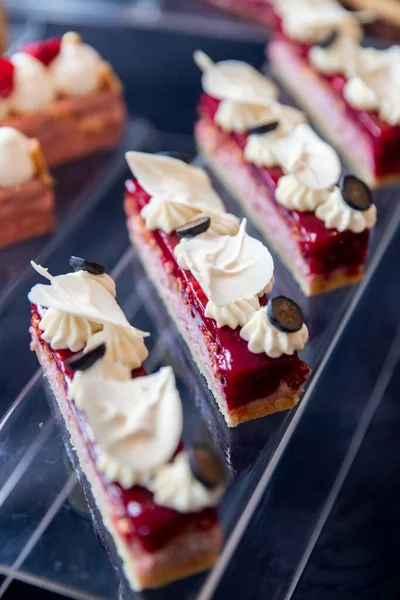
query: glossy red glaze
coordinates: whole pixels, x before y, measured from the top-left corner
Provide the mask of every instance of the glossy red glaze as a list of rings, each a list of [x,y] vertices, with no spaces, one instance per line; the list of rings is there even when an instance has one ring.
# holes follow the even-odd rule
[[[291,234],[296,240],[312,274],[321,275],[327,275],[331,272],[342,267],[347,268],[350,275],[353,268],[356,273],[360,265],[364,264],[367,253],[369,236],[368,229],[358,234],[348,231],[340,232],[325,227],[324,223],[311,212],[301,212],[288,210],[275,201],[276,210],[283,215],[291,230]],[[273,199],[279,179],[284,174],[280,167],[264,168],[249,164],[254,177],[267,187]],[[213,121],[220,101],[203,93],[199,106],[199,114],[202,119],[209,119]],[[246,148],[247,134],[223,133],[235,142],[242,152]]]
[[[13,90],[14,81],[14,72],[15,68],[12,62],[8,58],[4,57],[0,57],[0,98],[4,99],[10,96]]]
[[[21,51],[25,53],[29,54],[38,60],[47,67],[59,53],[61,48],[61,39],[54,37],[46,40],[29,43],[22,46]]]
[[[305,380],[309,372],[308,367],[296,354],[273,359],[264,354],[253,354],[248,350],[246,341],[239,336],[240,328],[233,330],[226,326],[218,328],[215,321],[204,316],[207,298],[197,281],[188,270],[181,269],[177,263],[173,251],[179,240],[177,234],[167,234],[160,230],[146,233],[155,243],[162,254],[165,269],[181,291],[183,302],[189,304],[193,320],[207,340],[207,344],[214,361],[213,368],[216,377],[220,382],[225,395],[228,408],[233,409],[257,399],[266,397],[277,390],[282,380],[295,392]],[[143,207],[150,201],[150,197],[135,181],[128,181],[126,185],[126,204],[128,215],[138,215]]]
[[[173,538],[186,531],[206,530],[214,526],[217,522],[217,514],[215,509],[209,508],[196,513],[179,513],[178,511],[157,505],[153,500],[153,494],[146,489],[139,486],[135,486],[127,490],[122,488],[118,483],[109,483],[99,471],[98,474],[114,508],[113,513],[130,525],[122,534],[130,544],[138,540],[145,551],[151,553],[163,547]],[[45,310],[41,309],[39,315],[38,308],[31,303],[32,325],[38,334],[37,336],[40,342],[52,356],[64,378],[66,376],[73,378],[74,373],[66,364],[67,359],[75,354],[67,350],[53,350],[48,343],[41,339],[39,324]],[[88,436],[83,415],[76,406],[73,400],[68,400],[79,427],[82,436],[89,449],[92,459],[95,463],[97,450],[92,438]],[[146,376],[146,370],[142,367],[132,372],[132,377]],[[177,452],[184,448],[182,441],[177,448]],[[67,385],[65,381],[65,390],[67,393]]]

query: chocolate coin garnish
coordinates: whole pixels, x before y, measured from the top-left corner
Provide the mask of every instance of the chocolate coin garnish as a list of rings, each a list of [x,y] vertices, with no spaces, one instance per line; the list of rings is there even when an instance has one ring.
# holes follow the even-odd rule
[[[71,256],[69,260],[70,267],[72,268],[75,273],[81,270],[86,271],[94,275],[101,275],[105,273],[106,269],[104,265],[98,263],[92,262],[82,258],[74,256]]]
[[[326,37],[321,40],[321,41],[316,43],[315,45],[321,48],[329,48],[337,39],[340,33],[336,30],[332,30],[332,31],[328,33]]]
[[[267,124],[256,127],[253,127],[247,130],[248,134],[255,134],[260,135],[264,134],[269,133],[277,129],[279,125],[279,121],[277,121]]]
[[[103,343],[96,347],[92,350],[86,353],[82,352],[72,357],[66,361],[67,366],[74,371],[86,371],[96,363],[99,359],[103,357],[106,351],[106,345],[107,344]]]
[[[192,238],[205,232],[209,229],[211,222],[210,217],[206,216],[200,216],[190,221],[176,230],[177,235],[182,238]]]
[[[360,211],[367,211],[373,203],[373,194],[371,190],[364,182],[353,175],[345,175],[341,181],[340,188],[345,203],[352,209]]]
[[[269,320],[274,327],[280,331],[285,332],[295,332],[300,330],[304,322],[302,311],[296,302],[284,296],[278,296],[268,301],[267,310]]]

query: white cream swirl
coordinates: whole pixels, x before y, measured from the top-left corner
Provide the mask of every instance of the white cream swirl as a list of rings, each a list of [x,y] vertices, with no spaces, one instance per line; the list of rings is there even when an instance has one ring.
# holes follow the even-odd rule
[[[353,39],[344,35],[339,35],[338,39],[333,42],[332,44],[325,48],[319,46],[315,46],[310,49],[308,56],[311,64],[320,72],[326,74],[347,74],[349,66],[353,61],[352,57],[358,52],[360,47],[358,43]]]
[[[0,127],[0,186],[6,187],[20,185],[31,179],[35,174],[35,165],[30,152],[31,146],[31,140],[20,132],[10,127]]]
[[[88,424],[91,429],[99,451],[98,466],[109,480],[118,482],[124,487],[129,488],[134,484],[148,479],[156,469],[171,459],[178,445],[182,430],[182,406],[171,367],[164,367],[158,373],[125,381],[119,381],[102,378],[93,374],[91,370],[76,373],[69,389],[69,396],[83,413]]]
[[[228,132],[235,132],[242,133],[247,131],[251,128],[268,123],[271,119],[271,111],[269,107],[259,105],[240,103],[230,100],[222,100],[219,105],[214,117],[215,122],[223,129]]]
[[[51,78],[47,69],[41,62],[32,56],[24,52],[20,52],[12,55],[11,60],[15,68],[14,77],[14,87],[13,92],[10,98],[10,105],[16,111],[22,113],[35,113],[40,111],[52,102],[55,96],[55,92]]]
[[[210,179],[204,170],[186,163],[181,160],[166,156],[134,152],[128,152],[125,157],[133,173],[137,178],[140,184],[151,197],[150,201],[141,211],[141,215],[145,222],[146,228],[150,230],[160,229],[167,233],[171,233],[191,220],[201,215],[208,215],[211,219],[211,231],[230,235],[238,231],[238,220],[233,216],[227,214],[220,198],[213,188]]]
[[[285,175],[280,178],[278,184],[275,194],[275,198],[278,203],[290,210],[295,210],[300,212],[309,211],[315,211],[316,207],[325,202],[329,196],[329,190],[317,190],[308,188],[298,181],[295,175]]]
[[[400,125],[400,108],[398,100],[400,93],[400,46],[393,46],[386,50],[378,50],[374,48],[361,48],[351,66],[349,74],[351,78],[345,86],[345,97],[352,106],[365,110],[377,110],[381,118],[392,126]]]
[[[33,287],[27,296],[34,305],[54,309],[102,324],[111,324],[129,328],[131,327],[123,312],[112,295],[108,292],[109,283],[108,279],[92,275],[83,270],[53,277],[47,270],[31,261],[33,268],[44,277],[50,281],[51,285],[38,284]]]
[[[268,283],[257,295],[260,298],[270,293],[272,290],[275,283],[275,278],[273,275],[271,279]]]
[[[267,248],[259,241],[249,236],[246,232],[246,219],[243,220],[236,236],[217,236],[212,238],[199,236],[186,241],[177,245],[174,251],[178,263],[181,268],[189,269],[202,288],[208,299],[218,306],[226,306],[244,298],[248,298],[255,295],[269,283],[273,275],[273,259]]]
[[[252,316],[244,327],[240,330],[240,337],[248,342],[248,347],[249,351],[255,354],[265,353],[272,358],[277,358],[283,355],[291,355],[296,351],[303,349],[308,339],[308,329],[304,323],[299,331],[290,333],[282,332],[277,329],[270,323],[267,312],[267,307],[263,307],[252,315]]]
[[[337,183],[340,175],[341,167],[338,156],[334,149],[320,138],[308,124],[301,124],[296,126],[290,134],[284,138],[273,143],[273,150],[280,164],[285,172],[291,174],[295,175],[299,182],[311,189],[317,190],[326,189]]]
[[[279,161],[273,150],[273,144],[278,140],[285,138],[296,126],[305,121],[304,114],[295,108],[274,103],[270,108],[270,116],[263,124],[275,122],[279,123],[278,127],[273,131],[263,134],[249,134],[244,151],[244,156],[247,161],[260,166],[272,167],[279,165]]]
[[[218,328],[225,326],[227,326],[234,330],[239,326],[243,326],[249,319],[253,312],[258,310],[260,306],[258,296],[254,296],[249,298],[236,301],[226,306],[221,307],[210,301],[208,301],[204,315],[215,320]]]
[[[244,151],[244,158],[249,162],[261,167],[271,167],[278,166],[279,162],[276,156],[271,149],[271,137],[275,132],[260,135],[258,134],[252,134],[248,137]]]
[[[216,505],[220,499],[223,493],[223,486],[219,486],[214,489],[208,489],[197,480],[192,474],[189,463],[187,454],[184,452],[180,452],[173,461],[164,465],[158,469],[154,477],[150,479],[146,487],[154,493],[154,500],[157,505],[165,506],[176,510],[182,513],[196,512],[208,507]]]
[[[132,326],[129,328],[106,324],[102,330],[92,335],[87,344],[84,352],[88,352],[103,343],[106,343],[106,350],[105,359],[111,363],[115,363],[121,365],[130,369],[131,371],[140,367],[148,356],[148,351],[143,340],[148,334],[139,330]]]
[[[103,357],[95,362],[95,363],[90,370],[92,375],[100,377],[104,379],[110,379],[120,381],[127,381],[131,379],[132,375],[132,370],[129,366],[125,365],[119,364],[110,360],[106,357]]]
[[[53,308],[48,308],[45,313],[38,326],[43,332],[40,337],[47,342],[55,350],[68,349],[72,352],[78,352],[82,350],[91,336],[101,329],[101,325],[92,321],[77,316],[62,312]]]
[[[196,217],[199,213],[198,208],[188,203],[188,198],[171,197],[170,199],[153,197],[148,204],[143,207],[141,211],[141,215],[145,222],[146,228],[151,231],[159,229],[169,234]]]
[[[97,90],[99,86],[104,63],[96,50],[87,44],[82,43],[80,36],[72,31],[63,36],[59,53],[50,64],[49,71],[56,90],[61,93],[77,96],[86,95]]]
[[[343,93],[344,97],[350,105],[357,109],[371,111],[379,109],[379,99],[375,91],[366,85],[360,77],[353,77],[347,81],[343,89]]]
[[[359,18],[363,19],[368,16],[366,13],[353,13],[344,9],[334,0],[295,0],[281,6],[282,24],[282,28],[286,36],[294,40],[305,43],[314,43],[322,41],[333,30],[339,30],[347,36],[359,40],[362,36],[362,30],[359,23]]]
[[[327,201],[316,208],[315,215],[324,222],[325,226],[329,229],[336,229],[340,232],[349,230],[355,233],[359,233],[374,226],[376,222],[377,216],[376,206],[373,203],[366,211],[357,210],[353,209],[345,203],[339,188],[337,187],[330,193]]]

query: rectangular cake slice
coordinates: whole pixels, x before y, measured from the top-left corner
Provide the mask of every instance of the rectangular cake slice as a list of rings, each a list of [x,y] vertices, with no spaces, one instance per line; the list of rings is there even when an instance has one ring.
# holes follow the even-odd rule
[[[226,61],[215,64],[202,60],[204,93],[198,107],[199,119],[195,127],[195,139],[200,152],[216,175],[240,204],[244,211],[275,249],[306,295],[313,295],[360,281],[363,277],[369,237],[369,228],[375,224],[376,212],[371,193],[363,182],[351,178],[355,188],[362,191],[366,203],[359,207],[344,201],[343,185],[347,190],[349,181],[345,178],[339,183],[340,163],[333,149],[323,142],[304,121],[304,115],[297,110],[279,103],[275,96],[268,97],[266,86],[261,96],[258,88],[261,75],[249,66],[235,61]]]
[[[49,308],[31,302],[31,324],[32,348],[36,353],[62,415],[82,471],[86,478],[98,510],[122,563],[125,576],[133,589],[154,588],[211,567],[217,560],[222,541],[221,531],[214,506],[222,494],[225,472],[215,452],[205,445],[185,447],[181,441],[182,411],[179,395],[175,386],[172,369],[166,367],[154,375],[147,375],[141,363],[147,355],[141,332],[128,325],[114,299],[115,287],[108,276],[99,272],[100,265],[80,260],[79,266],[91,269],[51,278],[51,286],[35,286],[29,295],[31,300],[43,300],[50,304]],[[85,347],[83,352],[71,351],[68,346]],[[47,271],[39,270],[46,277],[50,276]]]
[[[275,75],[301,107],[305,108],[320,131],[338,150],[352,171],[372,187],[378,187],[398,180],[400,167],[400,117],[397,100],[399,90],[396,72],[399,63],[398,46],[383,50],[361,47],[361,30],[352,14],[344,12],[340,20],[330,12],[323,13],[317,23],[311,10],[302,14],[298,29],[293,27],[295,12],[300,13],[301,8],[287,8],[282,10],[281,30],[267,47],[268,57]]]
[[[40,141],[45,158],[51,167],[115,146],[123,134],[126,111],[121,83],[109,64],[105,62],[93,48],[83,43],[77,34],[71,32],[64,35],[61,39],[53,38],[23,46],[20,51],[10,57],[3,57],[0,61],[0,68],[4,72],[0,84],[5,89],[0,89],[0,124],[16,128],[29,137],[35,137]]]
[[[252,317],[258,318],[260,306],[266,306],[265,288],[270,291],[274,281],[259,283],[260,301],[251,289],[246,290],[240,289],[239,296],[245,300],[225,306],[217,306],[209,299],[214,297],[211,289],[207,294],[191,271],[182,267],[177,255],[177,250],[191,248],[191,240],[183,242],[175,231],[178,221],[167,229],[174,229],[167,234],[162,220],[153,218],[153,209],[158,210],[158,198],[148,195],[141,186],[149,182],[146,176],[147,161],[152,172],[152,161],[158,157],[136,153],[128,153],[135,156],[128,159],[135,173],[140,172],[140,181],[128,181],[126,185],[125,206],[128,228],[133,245],[138,253],[149,276],[165,304],[171,317],[189,348],[193,358],[208,384],[228,425],[232,428],[243,422],[293,407],[298,401],[302,386],[310,373],[309,366],[299,358],[293,347],[286,353],[278,352],[270,358],[263,349],[264,339],[260,340],[260,348],[253,352],[243,336],[246,324]],[[199,211],[212,212],[211,228],[224,228],[229,217],[229,228],[236,223],[233,216],[217,212],[199,202]],[[246,234],[243,243],[256,243],[254,251],[260,259],[259,269],[268,279],[269,265],[262,263],[263,253],[269,254],[266,248]],[[240,243],[243,227],[230,241],[227,236],[215,234],[211,239],[219,243]],[[156,172],[160,175],[164,168],[168,169],[170,164],[163,158]],[[207,176],[199,169],[187,166],[199,177]],[[201,243],[209,239],[205,233],[199,237]],[[183,222],[188,222],[190,215],[182,213]],[[195,215],[196,209],[193,198],[190,206]],[[194,189],[191,185],[194,181],[188,183],[188,189]],[[140,167],[142,161],[145,166],[143,172]],[[303,348],[304,340],[296,348]],[[216,279],[215,287],[210,283],[212,289],[219,285]],[[184,169],[180,164],[180,176]],[[226,289],[224,279],[221,286]]]

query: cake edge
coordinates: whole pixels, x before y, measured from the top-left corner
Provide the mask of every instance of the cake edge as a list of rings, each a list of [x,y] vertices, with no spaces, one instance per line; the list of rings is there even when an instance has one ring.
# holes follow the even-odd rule
[[[255,400],[235,409],[230,410],[226,407],[224,399],[204,368],[200,358],[194,350],[180,322],[176,317],[156,276],[153,276],[153,272],[140,248],[140,244],[134,239],[135,234],[131,225],[131,221],[137,219],[142,227],[144,222],[140,215],[132,215],[127,210],[127,225],[131,242],[139,257],[146,273],[164,304],[169,315],[186,345],[194,362],[200,373],[206,381],[208,387],[214,397],[218,407],[229,427],[233,428],[245,422],[266,416],[273,413],[289,409],[295,406],[299,400],[299,395],[304,391],[302,386],[296,392],[289,395],[285,389],[285,382],[281,383],[278,389],[275,393],[264,398],[260,398]],[[308,378],[312,372],[309,367]]]
[[[53,382],[53,377],[59,385],[64,385],[64,379],[54,361],[49,361],[36,335],[35,329],[31,326],[32,345],[59,410],[70,439],[71,446],[77,457],[81,470],[89,485],[91,493],[104,525],[110,536],[122,565],[125,576],[132,589],[139,591],[144,589],[161,587],[176,580],[210,569],[215,563],[219,557],[219,550],[221,543],[221,530],[218,524],[204,532],[200,532],[201,536],[207,536],[213,543],[214,549],[202,555],[200,560],[198,556],[189,561],[190,548],[196,547],[199,533],[195,532],[187,532],[174,538],[172,543],[163,547],[162,552],[168,551],[170,561],[156,577],[149,568],[146,572],[140,572],[135,566],[135,562],[143,557],[134,556],[122,539],[107,510],[105,494],[89,472],[95,473],[91,466],[82,459],[82,451],[74,433],[68,424],[69,419]],[[185,565],[175,565],[176,557],[174,550],[178,543],[185,545],[186,555]],[[149,555],[154,556],[155,552]],[[49,371],[53,368],[54,372]]]

